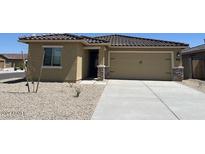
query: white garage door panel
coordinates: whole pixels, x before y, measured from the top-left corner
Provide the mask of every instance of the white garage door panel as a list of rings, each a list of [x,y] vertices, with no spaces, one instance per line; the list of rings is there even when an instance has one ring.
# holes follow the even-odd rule
[[[160,80],[171,80],[171,53],[111,53],[110,56],[110,78],[129,79],[141,79]]]

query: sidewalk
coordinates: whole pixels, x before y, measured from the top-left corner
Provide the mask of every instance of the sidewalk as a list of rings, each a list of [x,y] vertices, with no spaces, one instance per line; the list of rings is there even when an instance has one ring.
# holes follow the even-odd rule
[[[6,68],[2,70],[0,70],[0,74],[9,73],[23,72],[25,72],[25,70],[16,70],[15,72],[14,68]]]

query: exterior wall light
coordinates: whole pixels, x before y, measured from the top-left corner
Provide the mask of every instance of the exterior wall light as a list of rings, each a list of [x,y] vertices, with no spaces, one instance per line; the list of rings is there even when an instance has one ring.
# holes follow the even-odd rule
[[[176,56],[176,60],[180,60],[181,56],[181,53],[179,52],[177,52]]]

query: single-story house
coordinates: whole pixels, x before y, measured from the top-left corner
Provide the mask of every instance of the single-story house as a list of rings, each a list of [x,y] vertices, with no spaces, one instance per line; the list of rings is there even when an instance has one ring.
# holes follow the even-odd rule
[[[11,53],[7,54],[0,54],[0,69],[14,67],[21,67],[23,64],[24,63],[24,59],[28,58],[27,57],[27,54],[18,54]]]
[[[203,44],[192,48],[190,48],[183,50],[182,55],[183,58],[184,74],[185,79],[193,78],[194,79],[200,79],[205,80],[205,44]]]
[[[143,38],[114,34],[116,35],[107,35],[96,37],[88,37],[65,33],[66,34],[53,34],[35,35],[20,37],[18,41],[29,44],[28,64],[32,69],[31,75],[36,81],[41,71],[41,81],[75,81],[90,78],[97,78],[102,81],[104,78],[111,79],[131,79],[154,80],[183,80],[183,71],[181,55],[182,50],[188,47],[188,44],[170,41]]]

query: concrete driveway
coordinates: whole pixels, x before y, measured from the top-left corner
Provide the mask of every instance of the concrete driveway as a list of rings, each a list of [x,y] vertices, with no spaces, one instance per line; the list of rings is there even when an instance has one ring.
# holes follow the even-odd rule
[[[194,119],[205,119],[205,93],[196,90],[188,87],[176,82],[170,81],[147,81],[125,80],[109,80],[107,85],[103,93],[96,109],[92,117],[93,120],[106,119],[121,119],[125,119],[129,120],[136,119],[142,120],[146,119],[150,120],[161,119],[167,120]]]

